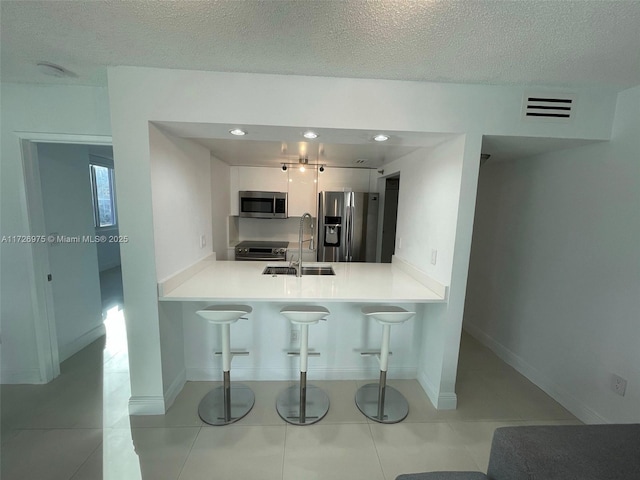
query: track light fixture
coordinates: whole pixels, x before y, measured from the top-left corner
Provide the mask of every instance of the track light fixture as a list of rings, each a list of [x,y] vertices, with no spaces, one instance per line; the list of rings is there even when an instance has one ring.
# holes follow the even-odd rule
[[[313,163],[309,163],[308,158],[306,157],[300,157],[298,163],[285,162],[281,163],[281,169],[283,172],[288,170],[289,166],[293,167],[297,166],[301,172],[304,172],[307,167],[317,167],[319,172],[324,172],[327,164]]]

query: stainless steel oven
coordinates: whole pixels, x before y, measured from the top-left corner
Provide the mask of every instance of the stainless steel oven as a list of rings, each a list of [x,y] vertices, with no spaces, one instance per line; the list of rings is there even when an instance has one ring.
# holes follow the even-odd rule
[[[252,260],[275,261],[286,261],[288,242],[274,241],[243,241],[238,244],[235,249],[235,259],[241,261]]]
[[[239,217],[258,218],[276,219],[283,218],[287,218],[287,192],[244,191],[239,191]]]

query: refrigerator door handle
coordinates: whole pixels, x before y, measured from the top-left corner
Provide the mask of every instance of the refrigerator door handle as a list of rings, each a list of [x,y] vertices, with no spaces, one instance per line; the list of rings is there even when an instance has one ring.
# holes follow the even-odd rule
[[[353,257],[352,252],[353,244],[352,246],[353,238],[353,214],[354,208],[353,204],[354,200],[354,196],[352,192],[349,195],[349,201],[346,208],[347,218],[347,232],[346,261],[351,262]]]
[[[345,223],[345,261],[347,262],[349,261],[350,247],[351,236],[350,235],[350,207],[346,206],[345,209],[346,218]]]

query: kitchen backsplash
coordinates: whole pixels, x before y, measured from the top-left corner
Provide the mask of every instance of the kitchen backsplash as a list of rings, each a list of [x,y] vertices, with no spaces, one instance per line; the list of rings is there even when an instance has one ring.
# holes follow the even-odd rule
[[[294,242],[298,241],[300,217],[292,217],[285,219],[263,219],[241,218],[235,217],[229,222],[237,225],[237,239],[232,234],[229,242],[251,240],[257,240],[270,241],[274,240]],[[304,234],[305,239],[309,238],[310,232],[307,219],[305,223]],[[314,231],[314,237],[318,238],[315,229]],[[314,216],[314,229],[316,226]]]

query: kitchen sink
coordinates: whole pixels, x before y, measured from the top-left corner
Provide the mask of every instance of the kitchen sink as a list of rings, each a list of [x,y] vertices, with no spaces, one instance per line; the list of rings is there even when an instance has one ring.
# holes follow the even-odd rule
[[[302,266],[302,275],[335,275],[334,269],[330,266]]]
[[[335,275],[335,272],[331,266],[302,266],[302,276],[311,275]],[[296,275],[296,267],[278,266],[268,266],[263,270],[262,274],[269,275]]]
[[[296,275],[296,270],[294,267],[280,266],[267,266],[262,273],[266,275]]]

